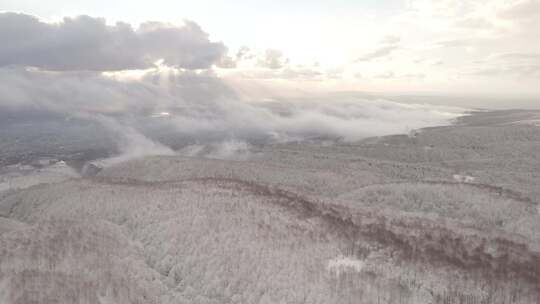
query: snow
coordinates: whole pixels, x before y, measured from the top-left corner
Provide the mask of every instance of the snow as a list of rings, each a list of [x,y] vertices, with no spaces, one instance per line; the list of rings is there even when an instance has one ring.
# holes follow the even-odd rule
[[[533,126],[540,127],[540,119],[530,119],[526,120],[522,120],[514,122],[513,123],[513,124],[520,125],[529,125]]]
[[[63,161],[59,161],[43,168],[38,168],[28,165],[11,166],[10,170],[0,176],[0,192],[9,190],[24,189],[39,184],[59,182],[72,178],[81,177],[74,169],[70,167]]]
[[[531,283],[519,273],[512,273],[512,277],[484,277],[494,266],[503,273],[518,261],[538,277],[540,272],[534,268],[540,247],[537,203],[540,199],[537,150],[540,134],[537,128],[522,126],[505,126],[494,131],[488,127],[458,127],[431,129],[420,132],[413,140],[405,136],[384,137],[362,143],[284,143],[268,146],[250,146],[240,141],[226,141],[220,145],[192,146],[176,153],[147,157],[148,153],[129,153],[132,146],[153,147],[146,141],[133,140],[124,153],[137,158],[110,164],[94,175],[80,177],[62,161],[42,168],[19,165],[4,170],[0,180],[3,189],[28,188],[20,191],[7,191],[0,196],[0,302],[10,304],[19,302],[46,303],[49,298],[68,304],[76,293],[81,303],[345,303],[434,303],[453,292],[474,302],[508,303],[506,295],[518,293],[523,303],[533,303],[537,295],[537,282]],[[488,183],[508,191],[495,192],[477,182]],[[462,263],[476,263],[474,267],[461,267]],[[496,286],[496,291],[484,289],[480,286]]]
[[[362,260],[357,259],[353,257],[346,257],[341,255],[337,257],[328,261],[327,268],[328,271],[339,274],[344,271],[351,271],[360,272],[363,268],[365,264]]]
[[[475,177],[467,175],[454,174],[453,177],[454,180],[458,182],[465,183],[471,183],[475,181]]]

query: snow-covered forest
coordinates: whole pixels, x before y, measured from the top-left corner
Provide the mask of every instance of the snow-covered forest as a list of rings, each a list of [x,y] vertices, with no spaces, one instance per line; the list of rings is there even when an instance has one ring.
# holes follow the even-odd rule
[[[485,111],[462,117],[455,125],[421,129],[408,134],[369,138],[357,141],[319,140],[245,146],[230,153],[202,153],[207,147],[191,147],[173,155],[143,157],[108,165],[101,170],[99,161],[94,163],[95,170],[85,171],[60,161],[45,161],[37,169],[18,167],[0,176],[0,303],[12,304],[49,303],[265,303],[411,303],[469,304],[540,303],[540,129],[534,123],[540,114],[532,111]]]

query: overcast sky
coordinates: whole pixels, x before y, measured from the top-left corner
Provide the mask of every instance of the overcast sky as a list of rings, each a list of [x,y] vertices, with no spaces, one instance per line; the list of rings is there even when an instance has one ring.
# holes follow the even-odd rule
[[[168,1],[108,0],[86,1],[56,0],[0,0],[0,8],[5,12],[18,12],[26,15],[4,14],[1,18],[0,39],[4,40],[0,49],[0,64],[4,67],[23,66],[64,73],[87,70],[102,73],[130,74],[130,70],[147,69],[160,65],[178,69],[210,72],[242,91],[255,91],[263,87],[282,88],[284,92],[288,90],[354,91],[475,95],[516,98],[540,96],[540,0],[407,0],[265,1],[230,0]]]

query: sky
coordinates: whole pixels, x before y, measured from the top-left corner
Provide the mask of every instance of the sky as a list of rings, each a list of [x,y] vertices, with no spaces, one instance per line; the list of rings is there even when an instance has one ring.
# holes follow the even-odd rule
[[[178,1],[99,0],[91,1],[51,0],[0,0],[0,123],[6,120],[16,123],[35,122],[40,130],[40,119],[94,121],[116,137],[118,151],[131,157],[149,154],[171,154],[169,147],[144,134],[152,130],[200,142],[214,142],[229,153],[250,143],[295,141],[313,138],[338,138],[351,142],[367,137],[410,132],[415,129],[449,124],[471,109],[540,108],[540,0],[392,0],[276,1],[218,0]]]
[[[108,75],[114,74],[118,79],[133,75],[133,71],[160,66],[213,74],[241,93],[256,96],[278,91],[285,95],[296,95],[308,92],[332,92],[337,91],[473,96],[536,100],[540,92],[540,0],[409,0],[265,1],[230,0],[226,1],[163,1],[111,0],[83,1],[53,0],[0,0],[1,11],[22,13],[37,18],[40,23],[70,29],[63,39],[81,39],[78,31],[84,32],[91,22],[80,22],[81,27],[69,26],[69,21],[85,15],[104,21],[111,31],[121,32],[118,22],[127,26],[133,33],[124,27],[126,35],[146,45],[140,53],[126,59],[122,55],[132,52],[133,46],[126,43],[121,33],[112,38],[118,48],[93,52],[100,57],[76,56],[70,59],[80,64],[54,65],[65,58],[52,42],[20,42],[19,46],[27,56],[26,61],[17,46],[0,53],[0,65],[36,67],[42,70],[65,71],[97,70]],[[178,29],[179,36],[169,36],[164,32],[148,34],[151,20],[160,26]],[[25,30],[32,30],[18,25],[14,20],[13,31],[0,30],[5,39],[15,36],[30,37]],[[87,42],[82,41],[76,46],[68,46],[77,50]],[[38,54],[49,53],[38,60]]]

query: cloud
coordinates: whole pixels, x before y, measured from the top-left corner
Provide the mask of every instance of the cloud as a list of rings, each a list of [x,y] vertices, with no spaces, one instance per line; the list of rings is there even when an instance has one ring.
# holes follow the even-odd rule
[[[251,49],[250,48],[246,46],[242,46],[237,52],[236,56],[236,60],[242,60],[247,59],[245,60],[253,59],[256,55],[252,53]]]
[[[99,166],[106,167],[125,161],[150,155],[174,155],[175,153],[172,149],[162,144],[148,138],[132,126],[123,124],[112,118],[100,115],[96,116],[92,116],[91,119],[99,123],[109,131],[108,136],[113,137],[117,145],[118,155],[100,161]]]
[[[379,47],[375,50],[364,55],[356,59],[355,62],[370,61],[378,58],[385,57],[389,55],[400,47],[396,46],[398,45],[387,45]]]
[[[422,73],[411,73],[397,74],[392,71],[387,71],[376,75],[374,75],[374,78],[387,79],[398,79],[405,80],[418,79],[422,79],[426,77],[426,75]]]
[[[224,141],[203,145],[200,144],[190,145],[177,152],[181,155],[192,157],[201,157],[215,159],[238,160],[247,160],[252,156],[251,145],[243,141],[239,141],[233,138],[234,139],[228,139]]]
[[[287,63],[288,65],[288,59],[286,59],[281,51],[273,49],[267,49],[263,56],[258,61],[258,66],[271,69],[278,69],[283,68]]]
[[[116,115],[126,113],[141,115],[158,112],[162,109],[181,106],[187,103],[198,104],[223,97],[233,98],[234,92],[221,81],[211,73],[198,73],[190,71],[183,71],[164,67],[142,71],[140,75],[132,76],[128,73],[112,74],[108,76],[99,73],[87,72],[54,72],[20,68],[0,68],[0,108],[6,108],[27,110],[32,109],[70,115],[74,115],[78,113]]]
[[[396,75],[395,74],[393,71],[387,71],[382,73],[381,73],[374,76],[375,78],[388,79],[395,78]]]
[[[493,24],[489,21],[483,18],[468,17],[463,19],[458,20],[455,24],[459,27],[474,29],[485,29],[492,28]]]
[[[52,113],[57,117],[68,118],[73,117],[96,121],[108,129],[118,144],[117,150],[122,155],[111,162],[152,154],[171,154],[170,149],[145,135],[147,129],[170,132],[175,139],[188,137],[203,145],[217,140],[224,143],[213,147],[210,156],[223,158],[247,149],[243,143],[266,143],[293,139],[298,140],[327,137],[357,140],[365,137],[407,132],[411,129],[448,123],[461,114],[463,110],[420,105],[406,105],[386,100],[371,100],[342,96],[318,96],[301,99],[276,99],[269,101],[240,98],[236,92],[242,85],[232,88],[207,68],[213,65],[230,66],[251,56],[252,50],[243,47],[234,57],[226,57],[224,44],[210,42],[207,35],[194,23],[188,22],[181,27],[160,23],[144,23],[136,31],[126,24],[107,25],[104,20],[85,16],[65,19],[57,24],[44,23],[31,16],[16,14],[0,14],[0,39],[13,42],[0,47],[0,114],[6,109],[10,111]],[[314,80],[325,79],[324,68],[291,65],[280,51],[268,49],[261,58],[253,57],[262,67],[245,71],[260,79],[281,79]],[[387,55],[399,46],[385,44],[367,57],[375,58]],[[341,74],[340,70],[326,70],[327,74]]]
[[[483,39],[465,38],[459,38],[457,39],[449,39],[436,42],[437,46],[446,48],[451,47],[467,47],[469,46],[478,44],[478,43],[483,41]]]
[[[228,75],[231,75],[237,78],[251,79],[268,80],[322,80],[323,73],[318,70],[303,66],[287,66],[279,69],[259,68],[253,68],[243,69],[235,71]],[[330,78],[331,75],[326,74],[326,76]]]
[[[151,22],[143,23],[136,31],[128,24],[119,22],[112,26],[106,24],[105,19],[86,16],[65,19],[59,23],[45,23],[32,16],[13,13],[1,13],[0,18],[0,39],[3,43],[0,49],[0,66],[16,65],[37,67],[48,70],[67,71],[76,70],[106,71],[132,69],[141,69],[150,67],[158,60],[162,59],[164,64],[185,69],[206,69],[219,62],[228,50],[223,44],[209,41],[208,36],[195,22],[187,21],[180,27],[165,23]]]
[[[509,2],[506,7],[499,12],[499,16],[503,18],[510,19],[529,19],[534,18],[540,16],[540,1],[536,0],[519,0],[517,1]]]
[[[337,67],[335,68],[327,69],[325,72],[325,76],[329,79],[342,79],[345,71],[345,68],[343,67]]]
[[[394,45],[400,42],[401,40],[402,39],[398,36],[392,35],[387,35],[382,39],[380,43],[383,44],[387,44]]]
[[[487,77],[517,77],[527,79],[536,78],[540,78],[540,53],[505,53],[495,54],[487,57],[485,61],[480,62],[481,66],[474,69],[468,74]]]
[[[426,77],[427,76],[423,73],[407,73],[399,76],[399,78],[404,79],[422,79]]]
[[[237,62],[233,57],[229,56],[224,56],[217,64],[218,67],[223,68],[229,69],[238,67],[237,66]]]
[[[316,70],[310,68],[302,67],[296,67],[294,68],[285,68],[282,73],[281,73],[279,78],[290,79],[304,79],[308,80],[310,79],[314,79],[323,75],[322,73]]]
[[[417,57],[412,60],[415,64],[426,64],[432,66],[438,66],[443,64],[444,62],[440,59],[429,59],[425,57]]]
[[[234,91],[213,75],[165,69],[146,71],[134,79],[117,76],[104,76],[100,74],[60,73],[21,69],[0,69],[0,108],[5,107],[17,108],[23,111],[27,109],[38,109],[43,112],[51,111],[69,117],[80,117],[90,119],[103,116],[113,118],[123,125],[137,129],[146,124],[158,124],[164,129],[172,130],[176,137],[186,136],[196,139],[210,139],[266,142],[286,138],[304,139],[323,136],[338,137],[347,140],[355,140],[370,136],[404,133],[411,129],[448,123],[453,118],[459,116],[460,110],[430,106],[411,106],[385,100],[369,100],[351,97],[333,96],[302,99],[283,99],[265,102],[242,100],[235,96]],[[153,114],[162,112],[171,113],[165,117],[155,118]],[[140,117],[144,123],[131,117]]]
[[[495,56],[501,59],[514,61],[515,60],[524,61],[522,60],[540,62],[540,53],[505,53],[497,56]]]
[[[540,64],[532,65],[525,65],[522,64],[518,65],[513,65],[494,67],[486,67],[480,68],[469,74],[480,76],[493,77],[517,77],[529,79],[532,78],[540,78]]]
[[[310,64],[291,64],[289,59],[284,55],[282,51],[274,49],[267,49],[261,52],[244,46],[237,51],[235,58],[235,69],[228,71],[217,71],[222,75],[226,75],[230,77],[255,80],[255,79],[264,80],[297,80],[301,81],[322,80],[326,76],[330,78],[339,76],[337,70],[334,71],[330,69],[325,71],[324,69],[316,65]]]

